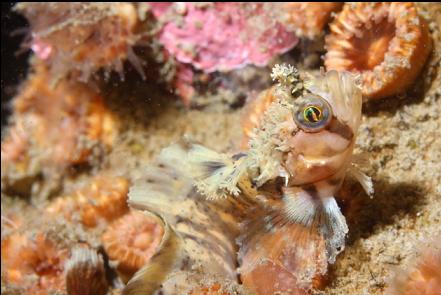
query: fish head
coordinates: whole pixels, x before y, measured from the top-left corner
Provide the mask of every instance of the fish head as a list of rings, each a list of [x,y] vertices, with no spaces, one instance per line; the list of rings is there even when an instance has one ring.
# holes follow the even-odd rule
[[[291,184],[298,185],[306,184],[329,178],[346,168],[350,161],[361,117],[362,96],[360,88],[356,81],[356,77],[347,72],[330,71],[316,78],[311,78],[305,82],[306,91],[293,102],[292,117],[295,127],[291,137],[286,141],[287,149],[284,163],[285,169],[289,172]]]

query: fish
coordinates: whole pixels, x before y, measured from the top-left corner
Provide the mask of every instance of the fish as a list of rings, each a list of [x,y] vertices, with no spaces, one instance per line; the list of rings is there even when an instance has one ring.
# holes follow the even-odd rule
[[[156,290],[169,286],[165,294],[182,294],[195,288],[195,280],[200,288],[215,284],[240,286],[243,293],[260,294],[307,294],[310,290],[320,286],[329,266],[344,249],[348,226],[335,197],[347,175],[359,181],[369,196],[373,195],[373,181],[359,169],[354,153],[357,131],[361,122],[362,95],[357,77],[347,72],[327,71],[315,76],[303,73],[288,65],[275,65],[271,77],[278,82],[271,90],[272,99],[268,104],[268,91],[265,96],[265,106],[258,116],[253,116],[254,127],[248,134],[248,147],[236,153],[220,153],[186,138],[161,152],[158,162],[147,169],[147,179],[133,187],[129,194],[129,204],[136,209],[152,212],[162,219],[174,241],[171,248],[161,247],[151,261],[152,266],[161,256],[167,256],[166,262],[160,261],[161,280],[155,276],[148,265],[139,271],[127,285],[125,294],[142,294],[141,290]],[[185,277],[179,285],[171,279],[177,275]],[[192,261],[193,267],[183,267],[183,261]],[[195,272],[198,264],[206,267]],[[198,237],[189,240],[188,235]],[[202,277],[216,279],[208,281]]]

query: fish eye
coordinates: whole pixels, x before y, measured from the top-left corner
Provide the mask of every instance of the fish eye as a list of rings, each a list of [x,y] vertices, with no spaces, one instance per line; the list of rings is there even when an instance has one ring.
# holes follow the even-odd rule
[[[317,132],[325,128],[330,121],[332,117],[332,113],[331,108],[327,101],[321,97],[314,95],[306,95],[302,100],[300,104],[294,114],[294,119],[297,124],[299,128],[306,132]]]

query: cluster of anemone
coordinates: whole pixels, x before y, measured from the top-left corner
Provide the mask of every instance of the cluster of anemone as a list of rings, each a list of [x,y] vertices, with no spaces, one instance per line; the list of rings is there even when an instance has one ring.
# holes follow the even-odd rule
[[[251,64],[261,66],[268,64],[272,58],[289,50],[297,43],[297,37],[316,39],[324,35],[328,22],[335,16],[330,26],[330,32],[326,37],[325,65],[327,69],[345,70],[360,73],[363,80],[365,98],[374,99],[390,96],[407,90],[421,71],[431,50],[431,42],[426,22],[418,13],[416,5],[412,3],[365,3],[355,4],[298,2],[277,5],[261,4],[249,6],[238,3],[193,4],[189,3],[150,3],[143,4],[121,3],[112,5],[84,3],[58,4],[33,4],[25,3],[17,5],[15,9],[27,17],[31,25],[30,46],[39,58],[47,63],[55,77],[70,75],[85,81],[102,68],[107,73],[114,69],[124,78],[123,62],[129,60],[144,79],[143,60],[134,53],[134,47],[151,41],[148,36],[155,36],[164,50],[164,60],[177,60],[174,88],[187,104],[194,94],[194,70],[210,73],[217,71],[226,72]],[[146,16],[147,10],[153,18]]]
[[[19,95],[13,99],[14,120],[9,134],[2,143],[2,172],[10,170],[25,173],[32,169],[46,170],[61,170],[77,164],[87,163],[92,160],[94,147],[104,151],[111,148],[116,136],[117,122],[112,112],[105,106],[103,98],[96,91],[84,84],[66,79],[61,79],[55,85],[49,84],[50,78],[47,66],[37,62],[33,72],[22,86]]]
[[[57,236],[40,229],[36,230],[22,226],[23,220],[15,214],[7,213],[2,218],[2,277],[12,291],[16,289],[25,294],[45,294],[53,292],[67,292],[71,294],[105,294],[111,283],[107,281],[106,274],[107,270],[102,255],[84,241],[78,240],[71,245],[64,243],[59,243]],[[61,218],[75,226],[79,223],[84,225],[84,230],[90,230],[100,225],[107,227],[102,236],[102,244],[107,257],[115,263],[119,274],[124,280],[128,280],[138,270],[145,265],[157,250],[163,235],[163,229],[154,218],[133,211],[129,211],[127,205],[128,181],[123,178],[104,175],[99,175],[90,182],[69,195],[59,197],[53,201],[44,209],[47,214],[48,222]]]

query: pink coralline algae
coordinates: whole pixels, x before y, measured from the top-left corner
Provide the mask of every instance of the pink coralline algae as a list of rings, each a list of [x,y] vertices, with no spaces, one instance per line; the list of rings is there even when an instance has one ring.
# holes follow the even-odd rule
[[[39,59],[43,60],[47,60],[50,56],[53,51],[53,46],[43,41],[37,36],[33,33],[33,41],[31,45],[31,47],[32,51],[36,54]]]
[[[276,20],[271,4],[221,3],[212,3],[208,4],[179,2],[174,4],[168,3],[150,3],[152,13],[163,25],[159,33],[159,39],[169,54],[182,63],[190,64],[195,68],[208,73],[218,71],[228,71],[240,68],[250,64],[258,66],[265,66],[271,58],[278,54],[282,54],[295,46],[298,40],[296,36]]]

